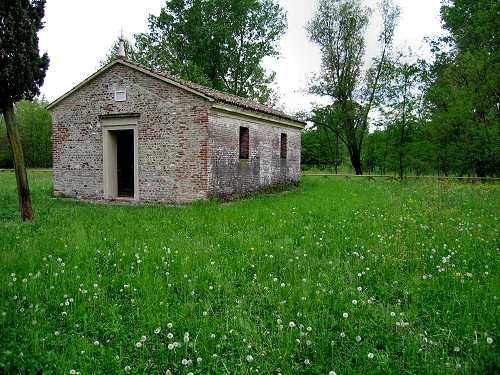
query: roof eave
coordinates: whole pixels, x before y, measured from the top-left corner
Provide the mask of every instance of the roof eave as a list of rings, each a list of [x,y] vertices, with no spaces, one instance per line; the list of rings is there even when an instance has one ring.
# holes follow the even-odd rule
[[[293,118],[283,117],[278,115],[251,109],[246,109],[240,106],[229,104],[222,102],[217,102],[212,105],[212,109],[216,111],[253,119],[270,123],[277,125],[294,128],[301,130],[306,126],[305,122]]]

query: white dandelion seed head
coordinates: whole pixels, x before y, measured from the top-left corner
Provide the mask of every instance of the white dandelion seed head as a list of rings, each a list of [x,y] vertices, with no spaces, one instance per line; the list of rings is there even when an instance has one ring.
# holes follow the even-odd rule
[[[368,352],[368,357],[369,359],[373,359],[374,358],[374,354],[370,352],[369,354]]]
[[[141,348],[142,346],[142,341],[141,343],[140,341],[135,344],[135,345],[137,348]]]
[[[290,320],[289,325],[290,328],[294,328],[296,325],[292,320],[291,322]]]
[[[140,341],[143,342],[144,342],[148,339],[147,338],[146,336],[141,336],[141,337]]]
[[[355,305],[357,305],[358,301],[354,299],[353,301],[352,299],[352,304]]]
[[[250,355],[247,355],[246,358],[247,362],[251,362],[255,359]]]
[[[131,370],[131,367],[127,365],[128,366],[125,366],[124,370],[128,372],[129,371]]]
[[[346,312],[344,312],[343,315],[344,318],[348,318],[349,314]]]
[[[359,342],[363,339],[358,335],[357,337],[356,335],[356,341]]]
[[[489,337],[488,336],[486,340],[488,344],[492,344],[494,342],[493,338]]]
[[[331,371],[330,370],[329,375],[337,375],[335,371]]]

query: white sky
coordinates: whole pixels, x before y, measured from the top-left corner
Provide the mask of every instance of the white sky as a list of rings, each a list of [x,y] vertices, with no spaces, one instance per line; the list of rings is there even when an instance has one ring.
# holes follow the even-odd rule
[[[39,32],[39,46],[41,53],[47,51],[50,59],[50,65],[41,91],[49,101],[55,100],[95,72],[111,46],[123,29],[124,35],[131,39],[134,33],[146,32],[148,24],[147,19],[150,14],[158,15],[161,9],[165,4],[165,0],[47,0],[45,11],[45,28]],[[316,8],[317,0],[277,0],[288,13],[288,30],[280,42],[281,57],[277,60],[266,60],[264,65],[277,72],[276,86],[280,99],[279,106],[289,113],[311,109],[311,102],[326,103],[325,99],[305,94],[308,78],[320,68],[320,56],[318,48],[307,39],[305,25],[312,17]],[[396,34],[395,46],[405,51],[410,47],[420,56],[429,56],[428,46],[422,41],[424,37],[435,37],[441,33],[439,12],[440,0],[394,0],[403,8]],[[377,20],[369,29],[367,39],[367,55],[372,56],[377,52]],[[365,0],[365,3],[375,9],[378,0]]]

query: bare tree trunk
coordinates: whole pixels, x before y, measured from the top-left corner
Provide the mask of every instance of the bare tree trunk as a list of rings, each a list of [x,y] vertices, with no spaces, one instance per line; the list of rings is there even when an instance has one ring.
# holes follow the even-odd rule
[[[6,124],[8,137],[11,149],[12,156],[16,177],[21,215],[23,221],[30,221],[34,220],[34,216],[31,204],[30,194],[27,176],[24,161],[24,157],[19,134],[19,130],[15,119],[13,105],[11,105],[2,109]]]

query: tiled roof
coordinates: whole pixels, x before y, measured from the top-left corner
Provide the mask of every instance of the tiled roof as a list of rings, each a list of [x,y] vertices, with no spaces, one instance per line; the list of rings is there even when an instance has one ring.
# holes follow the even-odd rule
[[[142,70],[146,70],[154,74],[159,75],[167,79],[175,82],[182,86],[184,86],[200,93],[216,101],[225,103],[251,110],[279,117],[285,119],[300,123],[305,126],[305,122],[302,121],[281,111],[262,104],[256,101],[249,99],[240,97],[236,95],[227,93],[210,88],[188,81],[163,73],[157,72],[145,66],[119,56],[118,59],[125,62],[130,65],[136,66]]]

